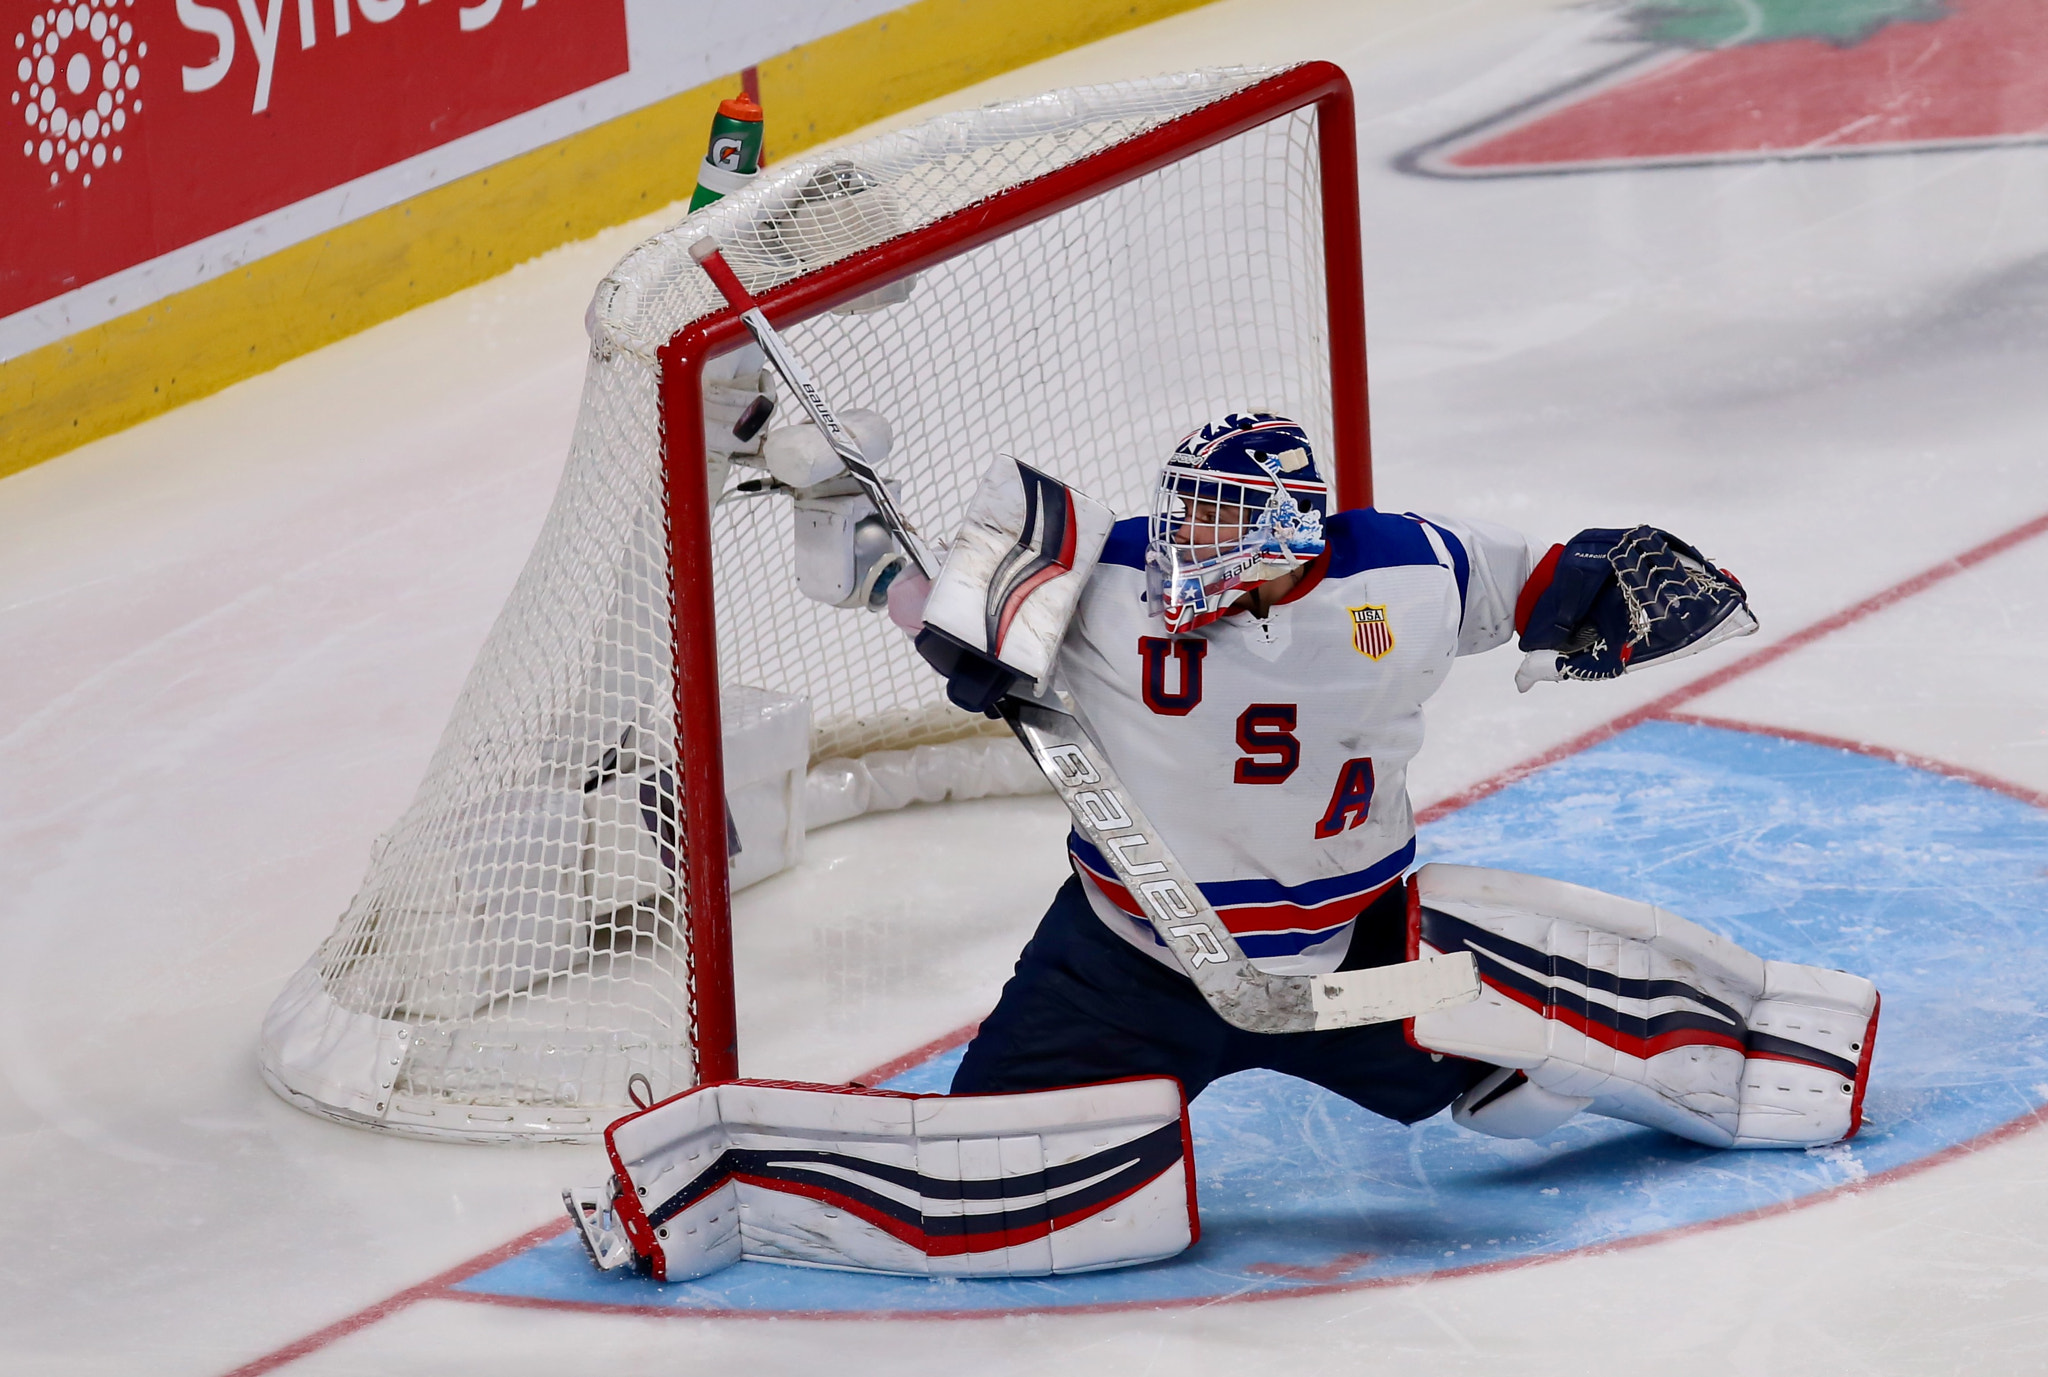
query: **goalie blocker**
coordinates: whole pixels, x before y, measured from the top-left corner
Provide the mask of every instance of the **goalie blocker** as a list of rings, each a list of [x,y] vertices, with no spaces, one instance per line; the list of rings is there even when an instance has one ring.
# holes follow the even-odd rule
[[[1180,1085],[1168,1077],[1145,1077],[1022,1094],[943,1096],[767,1081],[731,1081],[695,1088],[614,1122],[604,1136],[615,1175],[603,1188],[565,1190],[564,1201],[594,1262],[605,1271],[633,1264],[660,1282],[704,1276],[742,1258],[798,1265],[928,1276],[1034,1276],[1099,1270],[1164,1259],[1186,1249],[1199,1235],[1188,1118]]]
[[[1761,959],[1717,935],[1655,906],[1536,876],[1434,863],[1418,871],[1410,892],[1409,955],[1472,951],[1484,988],[1477,1002],[1416,1017],[1408,1025],[1409,1040],[1421,1049],[1495,1064],[1503,1069],[1460,1097],[1453,1115],[1464,1126],[1502,1137],[1541,1137],[1581,1110],[1651,1126],[1713,1147],[1815,1147],[1852,1137],[1859,1126],[1879,1015],[1880,995],[1870,981],[1837,970]]]
[[[995,716],[994,705],[1015,687],[1048,684],[1067,627],[1115,519],[1109,508],[1023,462],[1001,457],[986,470],[925,603],[915,648],[948,680],[948,698],[961,709]]]

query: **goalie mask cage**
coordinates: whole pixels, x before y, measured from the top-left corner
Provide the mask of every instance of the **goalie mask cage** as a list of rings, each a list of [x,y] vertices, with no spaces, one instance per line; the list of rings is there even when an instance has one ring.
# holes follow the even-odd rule
[[[989,724],[947,706],[943,687],[887,618],[817,605],[795,591],[788,500],[741,489],[761,472],[709,454],[704,379],[751,342],[687,248],[708,231],[837,407],[873,407],[897,432],[884,472],[901,481],[907,517],[934,535],[958,522],[981,470],[1000,452],[1026,459],[1127,514],[1144,511],[1162,459],[1186,431],[1233,408],[1280,411],[1303,422],[1346,506],[1370,503],[1354,117],[1343,71],[1315,62],[1283,69],[1223,69],[1057,92],[956,114],[781,165],[632,251],[600,285],[590,313],[591,353],[570,455],[536,546],[480,652],[413,802],[375,847],[367,876],[336,928],[270,1007],[260,1047],[265,1080],[295,1105],[351,1123],[435,1138],[591,1140],[630,1106],[629,1077],[644,1075],[657,1096],[737,1074],[721,717],[765,689],[809,704],[814,760],[981,734]],[[776,423],[801,416],[785,395]]]

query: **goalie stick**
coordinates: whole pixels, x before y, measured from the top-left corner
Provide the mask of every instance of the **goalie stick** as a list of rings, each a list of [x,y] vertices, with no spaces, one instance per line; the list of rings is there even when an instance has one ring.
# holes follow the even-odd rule
[[[707,235],[690,244],[689,251],[731,306],[740,311],[740,318],[772,366],[802,402],[807,413],[844,464],[848,472],[875,507],[880,518],[926,579],[936,578],[939,569],[928,548],[903,517],[881,479],[865,457],[850,431],[843,426],[786,342],[768,320],[725,259],[712,236]]]
[[[1462,1005],[1479,997],[1480,985],[1472,953],[1463,951],[1381,967],[1317,976],[1275,976],[1257,969],[1138,807],[1098,746],[1074,716],[1055,704],[1011,695],[997,709],[1060,795],[1078,831],[1106,857],[1117,878],[1143,906],[1146,918],[1208,1004],[1231,1026],[1259,1033],[1306,1032],[1401,1020]],[[710,235],[693,242],[689,251],[735,310],[773,367],[797,395],[891,532],[927,578],[936,579],[938,568],[924,543],[908,526],[885,486],[793,353],[733,271]]]

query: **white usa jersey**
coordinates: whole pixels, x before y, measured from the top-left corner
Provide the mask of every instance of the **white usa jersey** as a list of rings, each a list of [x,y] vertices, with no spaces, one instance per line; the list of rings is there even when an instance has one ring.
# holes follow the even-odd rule
[[[1145,599],[1146,520],[1118,521],[1088,584],[1059,656],[1056,680],[1154,824],[1255,965],[1274,974],[1319,974],[1334,970],[1348,949],[1354,916],[1413,863],[1416,833],[1404,775],[1423,738],[1422,704],[1443,682],[1455,656],[1491,649],[1512,637],[1515,600],[1530,571],[1530,551],[1519,533],[1479,523],[1365,511],[1338,512],[1325,521],[1326,550],[1263,621],[1243,612],[1171,637]],[[1076,834],[1069,847],[1097,914],[1118,933],[1170,966],[1173,962],[1099,852]]]

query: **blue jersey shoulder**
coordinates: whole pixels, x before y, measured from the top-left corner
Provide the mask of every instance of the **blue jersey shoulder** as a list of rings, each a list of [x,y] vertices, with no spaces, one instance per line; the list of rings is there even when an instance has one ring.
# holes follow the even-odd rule
[[[1439,562],[1419,522],[1413,518],[1368,508],[1341,511],[1325,518],[1324,531],[1329,560],[1326,577],[1341,578],[1371,569],[1415,565],[1434,565]]]
[[[1098,562],[1143,570],[1149,539],[1149,518],[1140,516],[1115,521]]]
[[[1329,562],[1325,577],[1339,579],[1372,569],[1418,565],[1435,565],[1440,562],[1424,530],[1426,523],[1438,534],[1451,561],[1462,604],[1469,580],[1469,557],[1461,541],[1450,531],[1411,515],[1387,513],[1368,508],[1344,510],[1325,518],[1324,529]]]

